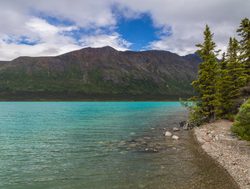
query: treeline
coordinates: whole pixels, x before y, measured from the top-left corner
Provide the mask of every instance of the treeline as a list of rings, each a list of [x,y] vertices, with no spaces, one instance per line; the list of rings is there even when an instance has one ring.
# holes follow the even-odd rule
[[[224,52],[221,60],[217,59],[219,51],[216,50],[216,45],[213,39],[213,35],[208,25],[206,27],[204,33],[204,39],[203,43],[197,45],[198,49],[198,55],[202,58],[202,62],[199,66],[198,77],[192,84],[195,90],[197,95],[191,99],[194,104],[191,109],[189,122],[196,126],[206,122],[210,122],[221,118],[233,120],[238,111],[240,106],[249,96],[243,97],[241,93],[242,89],[250,84],[250,20],[247,18],[243,18],[237,31],[239,41],[234,37],[230,38],[228,43],[227,52]]]

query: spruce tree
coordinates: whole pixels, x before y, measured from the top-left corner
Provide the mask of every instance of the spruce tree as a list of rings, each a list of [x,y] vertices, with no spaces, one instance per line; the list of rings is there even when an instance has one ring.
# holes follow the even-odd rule
[[[206,24],[206,27],[204,33],[204,42],[201,44],[196,45],[199,49],[197,52],[202,59],[202,63],[199,66],[198,77],[192,84],[194,88],[198,94],[196,98],[197,105],[196,110],[194,113],[201,115],[205,121],[215,120],[215,114],[216,92],[216,79],[218,62],[217,61],[215,48],[216,46],[214,42],[213,41],[213,35],[210,30],[210,29]]]
[[[227,66],[226,55],[227,54],[223,53],[221,61],[218,64],[218,72],[216,84],[216,117],[219,118],[223,118],[225,115],[228,109],[229,99],[228,95],[228,91],[230,84],[228,71]]]
[[[244,73],[245,71],[243,64],[240,62],[238,54],[239,50],[239,46],[238,41],[234,38],[230,38],[226,56],[223,59],[219,65],[217,82],[216,105],[216,113],[217,117],[224,118],[231,118],[233,113],[234,115],[237,111],[237,100],[240,94],[240,89],[244,86],[246,82],[246,78]]]
[[[246,83],[246,78],[244,73],[245,71],[245,67],[240,61],[239,56],[238,58],[239,46],[238,41],[234,38],[232,39],[230,38],[229,46],[227,54],[227,61],[228,73],[230,81],[230,83],[229,94],[231,99],[236,99],[238,98],[240,94],[240,90]]]
[[[241,61],[244,65],[246,70],[246,72],[248,76],[248,81],[250,81],[250,20],[247,18],[243,18],[241,22],[238,31],[237,29],[238,34],[241,38],[240,43],[240,57]]]

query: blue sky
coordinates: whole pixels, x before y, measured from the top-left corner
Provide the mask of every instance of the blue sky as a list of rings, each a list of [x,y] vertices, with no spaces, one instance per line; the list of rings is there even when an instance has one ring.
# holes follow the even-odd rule
[[[182,55],[193,53],[196,49],[195,44],[202,42],[202,34],[205,26],[207,23],[215,34],[214,39],[219,49],[225,51],[229,36],[236,36],[236,30],[242,18],[246,17],[250,17],[250,0],[213,0],[200,2],[200,0],[106,0],[99,1],[87,0],[44,0],[40,1],[28,0],[20,0],[16,1],[4,0],[0,0],[0,60],[11,60],[20,56],[52,56],[87,47],[94,47],[111,46],[118,50],[133,50],[138,51],[154,49],[159,50],[167,50]]]
[[[132,19],[120,18],[117,25],[117,32],[121,34],[122,38],[132,43],[131,47],[130,45],[131,50],[135,50],[138,51],[149,48],[150,42],[155,41],[160,39],[160,35],[164,31],[162,27],[155,27],[153,23],[153,21],[149,14],[146,14],[146,13],[141,15],[137,18]],[[171,35],[171,32],[167,33],[164,34],[166,35]]]
[[[99,30],[104,34],[108,34],[111,32],[115,32],[119,34],[121,38],[129,42],[130,44],[129,49],[131,50],[138,51],[150,49],[149,45],[153,41],[159,40],[162,35],[171,36],[171,30],[164,32],[164,26],[155,26],[151,17],[149,13],[143,13],[133,18],[127,18],[117,12],[116,11],[117,20],[117,24],[113,27],[100,27]],[[64,32],[64,35],[68,35],[72,37],[77,40],[80,40],[81,36],[86,35],[90,35],[96,32],[96,28],[90,28],[80,27],[76,30],[68,32]],[[37,14],[38,17],[44,19],[50,24],[57,26],[70,26],[74,24],[73,22],[66,20],[42,14]],[[34,42],[28,42],[24,37],[23,44],[29,44],[34,45]]]

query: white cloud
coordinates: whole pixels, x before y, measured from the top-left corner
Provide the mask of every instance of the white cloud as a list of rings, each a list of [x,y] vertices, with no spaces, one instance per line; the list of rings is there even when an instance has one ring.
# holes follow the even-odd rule
[[[47,44],[43,43],[32,46],[23,44],[16,44],[12,43],[10,44],[2,43],[2,41],[0,41],[0,49],[1,59],[4,60],[10,60],[17,57],[22,56],[48,56],[55,55],[67,52],[75,49],[79,49],[80,47],[76,45],[72,44],[67,44],[61,43],[57,45],[55,44]]]
[[[138,17],[142,13],[149,13],[153,20],[155,26],[171,27],[173,35],[169,36],[160,35],[160,39],[149,44],[150,48],[172,51],[181,54],[192,53],[195,49],[195,44],[202,41],[202,34],[205,24],[209,24],[212,30],[215,34],[214,38],[219,48],[225,49],[229,36],[234,36],[240,21],[243,17],[250,17],[250,0],[211,0],[207,1],[193,0],[106,0],[99,1],[87,0],[20,0],[1,0],[0,5],[1,9],[0,14],[0,60],[7,60],[15,58],[22,55],[36,56],[49,55],[55,55],[80,48],[84,46],[90,46],[95,47],[109,45],[121,50],[127,49],[131,44],[123,39],[120,35],[112,29],[116,27],[117,21],[116,11],[121,12],[122,15],[128,18]],[[80,41],[76,41],[72,36],[66,35],[63,32],[69,32],[79,29],[77,28],[90,29],[97,31],[87,35],[83,34]],[[43,15],[55,17],[59,19],[68,21],[73,24],[69,27],[62,24],[60,26],[50,24],[46,20],[39,18],[39,15]],[[39,42],[33,46],[18,43],[22,36],[26,36],[27,40]],[[109,33],[102,33],[102,27],[111,29]]]
[[[87,47],[89,46],[94,47],[112,46],[114,48],[118,50],[125,51],[123,50],[128,50],[131,45],[131,43],[121,38],[119,34],[117,33],[113,33],[108,35],[106,34],[100,34],[87,36],[83,36],[81,40],[80,41],[82,46]]]
[[[73,37],[65,35],[64,32],[70,32],[78,29],[78,26],[56,26],[49,24],[46,20],[38,18],[32,17],[24,26],[25,30],[28,35],[28,42],[37,42],[37,44],[31,45],[20,43],[22,36],[18,35],[11,36],[3,35],[0,41],[0,56],[2,60],[10,60],[20,56],[51,56],[60,54],[85,47],[91,46],[92,47],[100,47],[109,45],[119,50],[127,50],[131,44],[120,37],[119,33],[105,34],[101,34],[100,31],[94,34],[82,36],[81,40],[77,41]]]
[[[24,24],[25,36],[29,42],[33,42],[36,44],[31,45],[20,43],[22,39],[23,35],[3,35],[0,41],[0,56],[2,60],[8,60],[13,59],[19,56],[45,56],[56,55],[60,53],[64,53],[73,50],[81,48],[74,39],[68,36],[63,35],[62,32],[67,31],[72,31],[78,28],[74,26],[64,27],[57,27],[50,24],[42,19],[32,17]]]
[[[207,1],[193,0],[177,0],[179,1],[171,0],[143,0],[143,4],[141,0],[121,0],[123,4],[130,8],[136,12],[149,12],[153,19],[155,26],[171,26],[173,35],[169,37],[161,35],[159,40],[151,42],[149,45],[150,48],[173,51],[179,54],[185,54],[194,52],[196,49],[195,44],[202,42],[202,34],[206,24],[208,24],[214,34],[214,39],[217,44],[218,48],[225,50],[229,37],[234,36],[241,19],[245,17],[250,17],[250,0],[211,0]]]
[[[23,0],[1,0],[0,5],[1,9],[0,14],[0,60],[10,60],[18,57],[19,56],[51,56],[82,48],[88,45],[90,46],[111,45],[118,49],[125,49],[128,47],[128,43],[120,38],[119,34],[113,33],[110,35],[98,34],[101,27],[114,27],[116,23],[116,20],[111,11],[111,4],[105,0],[97,2],[98,1],[88,1],[74,0],[74,2],[67,0],[45,0],[41,1]],[[65,32],[70,32],[79,29],[79,27],[87,29],[96,29],[97,33],[84,36],[90,38],[84,40],[78,41],[73,37],[69,35],[65,35]],[[38,17],[40,14],[55,17],[72,22],[72,26],[59,25],[52,25],[45,20]],[[29,41],[38,43],[34,45],[29,45],[20,43],[21,39],[24,35]]]

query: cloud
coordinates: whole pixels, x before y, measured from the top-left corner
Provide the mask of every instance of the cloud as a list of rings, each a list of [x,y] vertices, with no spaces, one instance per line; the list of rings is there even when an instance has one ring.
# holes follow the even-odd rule
[[[46,21],[42,19],[32,17],[24,24],[23,28],[25,36],[17,34],[13,35],[5,35],[1,37],[0,44],[0,54],[2,60],[9,60],[15,58],[19,56],[36,56],[57,55],[58,53],[62,53],[81,48],[76,42],[73,38],[63,35],[63,32],[67,31],[72,31],[78,28],[75,26],[61,27],[57,27],[50,24]]]
[[[214,32],[214,39],[217,44],[218,48],[225,50],[230,36],[234,36],[241,19],[245,17],[250,17],[250,13],[249,9],[250,5],[250,0],[219,0],[221,1],[213,0],[206,1],[194,0],[180,0],[176,1],[170,0],[143,0],[143,4],[141,0],[120,0],[120,2],[131,9],[136,12],[149,12],[151,15],[154,22],[155,26],[171,26],[172,36],[167,36],[161,35],[159,40],[153,41],[149,44],[148,48],[168,50],[181,54],[193,53],[196,49],[195,44],[202,42],[202,34],[206,24],[208,24],[211,28],[212,32]]]
[[[0,60],[10,60],[18,57],[19,56],[51,56],[82,48],[86,46],[92,46],[111,45],[118,49],[127,49],[129,43],[120,38],[119,34],[112,32],[110,35],[100,34],[104,27],[112,28],[116,25],[116,20],[111,10],[111,4],[105,0],[97,2],[95,1],[85,1],[75,0],[74,2],[67,0],[34,1],[26,0],[12,0],[14,1],[2,0],[0,4],[1,9],[0,14]],[[62,23],[58,25],[49,23],[49,21],[41,17],[44,15],[54,17],[60,20],[65,20],[72,24],[70,25]],[[72,33],[81,29],[96,31],[87,35],[83,33],[79,42]]]
[[[81,46],[86,47],[90,47],[88,46],[95,47],[111,46],[114,48],[118,50],[125,51],[123,50],[128,50],[131,45],[131,43],[121,38],[121,36],[117,33],[114,32],[114,33],[107,35],[109,34],[99,34],[95,35],[83,36],[81,40],[80,39]]]
[[[146,13],[151,16],[153,23],[156,28],[171,28],[171,35],[166,35],[166,32],[159,32],[158,40],[152,41],[144,48],[151,49],[169,50],[180,54],[193,53],[196,49],[194,44],[202,42],[202,34],[205,24],[209,24],[214,35],[214,39],[218,46],[218,48],[225,49],[228,42],[228,38],[235,35],[235,31],[238,26],[241,19],[245,17],[250,17],[250,0],[211,0],[207,1],[193,0],[153,0],[104,0],[100,1],[86,0],[38,0],[34,1],[30,0],[1,0],[0,5],[1,9],[0,14],[0,60],[9,60],[22,55],[34,56],[55,55],[87,46],[97,47],[102,46],[109,45],[120,50],[128,49],[133,41],[129,42],[124,39],[116,30],[120,15],[128,19],[138,18],[140,14]],[[49,19],[44,18],[46,16],[54,18],[61,21],[60,23],[51,23]],[[79,32],[79,37],[74,36],[74,32]],[[81,32],[82,31],[90,31],[89,33]]]
[[[47,21],[42,19],[32,17],[24,26],[24,27],[29,35],[25,37],[26,43],[20,43],[24,37],[22,36],[4,36],[0,42],[0,54],[2,60],[8,60],[13,59],[19,56],[49,56],[56,55],[68,52],[74,50],[89,46],[94,47],[100,47],[108,45],[113,47],[119,50],[127,50],[131,44],[120,37],[119,33],[103,34],[99,30],[95,33],[87,35],[83,35],[79,41],[70,35],[65,34],[65,32],[72,32],[79,29],[77,26],[57,26],[49,24]]]

